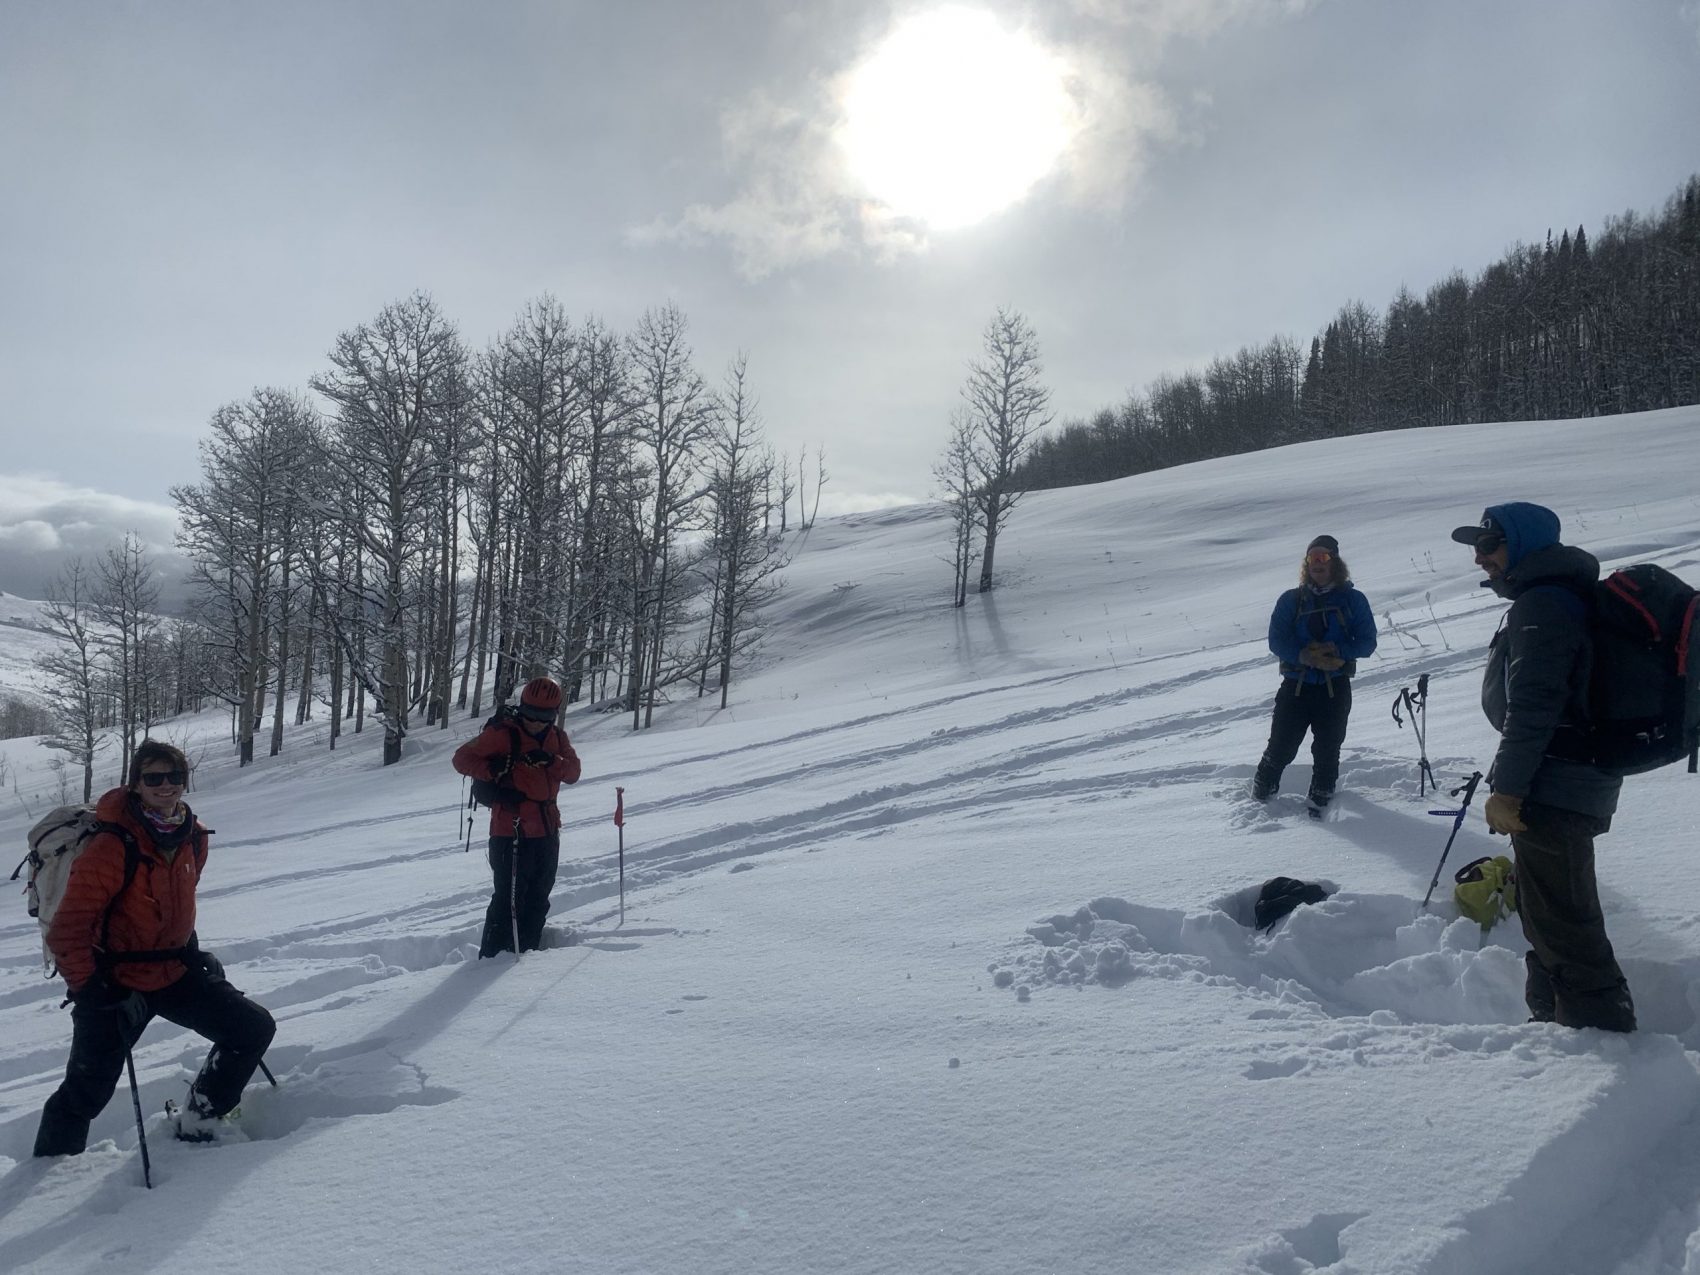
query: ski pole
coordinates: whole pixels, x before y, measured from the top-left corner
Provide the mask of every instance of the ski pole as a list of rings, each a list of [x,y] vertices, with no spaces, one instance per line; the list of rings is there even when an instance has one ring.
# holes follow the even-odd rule
[[[277,1087],[278,1083],[273,1074],[262,1058],[258,1064],[260,1070],[273,1087]]]
[[[1481,771],[1474,771],[1463,784],[1451,790],[1450,796],[1457,797],[1462,793],[1462,800],[1457,810],[1431,810],[1429,814],[1437,816],[1450,816],[1454,818],[1454,824],[1443,851],[1420,910],[1425,911],[1439,882],[1446,858],[1461,827],[1471,800],[1482,777]]]
[[[517,913],[517,864],[522,837],[520,828],[516,820],[515,834],[513,838],[510,853],[510,914],[516,963],[520,955],[520,946]]]
[[[1400,711],[1402,705],[1409,714],[1413,731],[1419,745],[1419,796],[1424,795],[1427,786],[1433,786],[1438,793],[1440,786],[1433,774],[1426,752],[1426,700],[1429,675],[1425,673],[1419,676],[1415,693],[1409,688],[1403,688],[1395,698],[1392,708],[1392,718],[1401,729],[1405,723]]]
[[[623,926],[624,916],[624,875],[623,852],[623,787],[616,786],[617,797],[614,821],[618,831],[618,854],[620,919],[616,928]]]
[[[151,1166],[145,1134],[144,1119],[142,1110],[131,1048],[126,1044],[125,1057],[137,1125],[139,1144],[146,1188],[151,1190]]]

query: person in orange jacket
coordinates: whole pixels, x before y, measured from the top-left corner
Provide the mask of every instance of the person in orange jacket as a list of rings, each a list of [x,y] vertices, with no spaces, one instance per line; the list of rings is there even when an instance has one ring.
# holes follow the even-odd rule
[[[127,785],[102,795],[95,812],[108,828],[91,837],[77,856],[47,932],[47,944],[68,987],[74,1033],[64,1081],[45,1104],[34,1147],[36,1157],[81,1153],[86,1147],[90,1125],[111,1098],[128,1053],[155,1014],[212,1040],[212,1047],[189,1092],[177,1135],[193,1141],[210,1137],[210,1123],[233,1109],[274,1037],[272,1014],[230,985],[216,956],[200,950],[195,934],[196,889],[207,859],[209,834],[182,800],[190,768],[183,753],[170,744],[144,739],[130,761]]]
[[[514,949],[516,928],[520,952],[540,948],[550,894],[558,867],[561,817],[556,801],[560,785],[576,783],[581,775],[581,761],[556,721],[562,700],[561,687],[551,679],[541,676],[525,685],[517,708],[498,710],[476,737],[459,747],[451,760],[456,771],[472,779],[493,782],[500,790],[491,812],[488,857],[494,886],[480,942],[479,958]]]

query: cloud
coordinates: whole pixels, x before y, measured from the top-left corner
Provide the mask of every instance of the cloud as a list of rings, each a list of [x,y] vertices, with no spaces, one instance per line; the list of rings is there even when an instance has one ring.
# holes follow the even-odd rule
[[[1108,25],[1135,29],[1149,39],[1162,41],[1184,37],[1197,38],[1206,37],[1228,27],[1297,17],[1315,6],[1316,0],[1072,0],[1069,7],[1083,18]]]
[[[843,250],[857,237],[851,190],[837,160],[831,134],[832,107],[829,93],[822,89],[815,99],[799,104],[781,103],[760,92],[725,110],[719,127],[727,165],[738,178],[739,191],[723,205],[691,204],[675,219],[662,218],[628,232],[628,241],[638,244],[666,242],[700,245],[723,240],[731,249],[738,271],[750,280]]]
[[[928,249],[927,225],[897,214],[859,189],[840,148],[845,99],[865,49],[847,63],[822,73],[785,96],[760,89],[724,109],[719,122],[725,164],[735,192],[721,203],[700,202],[627,231],[627,242],[638,244],[726,245],[739,273],[751,281],[816,260],[857,254],[888,263]],[[1077,127],[1059,162],[1052,191],[1069,205],[1112,213],[1126,202],[1155,150],[1184,139],[1180,113],[1148,78],[1166,43],[1177,38],[1206,38],[1231,26],[1293,18],[1313,6],[1313,0],[1075,0],[1045,11],[1053,29],[1026,33],[1061,64]]]
[[[36,476],[0,473],[0,590],[32,598],[42,598],[68,562],[79,555],[91,566],[106,550],[119,544],[125,534],[134,534],[152,556],[170,595],[186,570],[173,544],[178,518],[173,506],[137,500]]]

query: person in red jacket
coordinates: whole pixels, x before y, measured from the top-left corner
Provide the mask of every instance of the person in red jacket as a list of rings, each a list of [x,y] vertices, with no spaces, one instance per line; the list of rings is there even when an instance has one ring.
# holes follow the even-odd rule
[[[555,725],[563,696],[559,685],[545,676],[526,684],[517,708],[499,710],[476,737],[458,748],[451,762],[458,772],[472,779],[490,781],[501,787],[500,799],[491,807],[489,857],[494,886],[480,942],[479,958],[514,949],[516,928],[520,952],[540,948],[550,894],[558,868],[560,815],[556,800],[560,785],[577,783],[582,766],[565,733]]]
[[[192,1084],[177,1134],[192,1141],[209,1137],[211,1122],[232,1110],[273,1038],[276,1026],[270,1013],[230,985],[216,956],[200,950],[195,936],[196,888],[206,863],[209,834],[182,800],[189,769],[184,753],[170,744],[144,739],[130,761],[127,786],[108,791],[95,810],[108,828],[91,837],[76,859],[47,933],[47,944],[68,987],[74,1033],[64,1081],[45,1104],[34,1147],[36,1157],[82,1153],[92,1121],[109,1102],[128,1053],[155,1014],[213,1041],[206,1062]]]

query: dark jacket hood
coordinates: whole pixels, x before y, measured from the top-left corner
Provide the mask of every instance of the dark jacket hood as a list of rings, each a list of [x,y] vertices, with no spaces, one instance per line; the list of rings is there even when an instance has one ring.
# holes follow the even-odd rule
[[[1561,525],[1558,516],[1546,507],[1527,502],[1511,502],[1486,508],[1484,517],[1493,519],[1504,533],[1508,550],[1508,567],[1515,569],[1529,554],[1559,543]]]
[[[1513,600],[1529,589],[1541,585],[1556,585],[1569,588],[1583,595],[1589,594],[1600,575],[1599,562],[1594,556],[1579,548],[1555,543],[1535,550],[1511,567],[1499,580],[1487,582],[1497,595]]]

